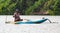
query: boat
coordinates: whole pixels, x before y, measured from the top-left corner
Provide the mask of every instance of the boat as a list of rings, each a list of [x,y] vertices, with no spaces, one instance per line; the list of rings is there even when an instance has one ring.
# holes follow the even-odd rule
[[[9,24],[7,23],[18,24],[39,24],[44,22],[48,20],[50,23],[56,23],[56,22],[52,22],[47,18],[41,18],[43,19],[32,21],[31,20],[25,21],[19,21],[15,22],[11,21],[5,22],[5,23]],[[59,22],[57,22],[57,23],[58,23]]]
[[[48,18],[44,19],[33,21],[19,21],[14,24],[37,24],[45,22],[45,21],[49,19],[46,19]]]
[[[44,18],[44,16],[42,19],[33,21],[30,20],[26,21],[21,21],[13,22],[9,21],[4,23],[8,23],[19,24],[39,24],[44,22],[48,20],[51,24],[51,22],[48,18]]]

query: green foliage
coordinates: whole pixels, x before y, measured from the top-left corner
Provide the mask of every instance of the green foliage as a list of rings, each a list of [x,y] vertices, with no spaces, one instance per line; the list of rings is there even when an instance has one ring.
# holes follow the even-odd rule
[[[0,15],[12,15],[14,13],[15,9],[19,9],[19,11],[20,11],[22,15],[30,15],[31,13],[36,11],[37,9],[38,12],[41,11],[39,12],[43,11],[44,13],[44,11],[48,12],[49,15],[60,15],[60,0],[0,0]]]
[[[38,7],[41,3],[41,0],[37,0],[39,1],[36,1],[34,5],[30,7],[26,10],[25,14],[28,15],[33,11],[34,11],[34,9]]]

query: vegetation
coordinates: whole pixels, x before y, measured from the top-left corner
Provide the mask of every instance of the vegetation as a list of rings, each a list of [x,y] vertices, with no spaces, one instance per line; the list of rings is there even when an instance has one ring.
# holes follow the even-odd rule
[[[0,15],[11,15],[16,11],[14,10],[19,9],[19,11],[20,11],[22,15],[29,15],[33,13],[34,12],[40,12],[38,11],[42,12],[40,11],[46,12],[44,11],[48,12],[48,15],[60,15],[60,0],[0,0]],[[40,15],[40,14],[39,13],[39,15]],[[42,15],[43,15],[43,14],[42,13]]]

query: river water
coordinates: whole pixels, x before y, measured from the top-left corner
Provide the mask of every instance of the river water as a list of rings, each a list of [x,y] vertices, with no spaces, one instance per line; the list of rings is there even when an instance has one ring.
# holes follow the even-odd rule
[[[0,33],[60,33],[60,16],[34,16],[28,15],[30,16],[24,15],[19,16],[23,19],[35,20],[42,19],[44,17],[49,19],[53,22],[59,22],[57,23],[49,23],[49,21],[45,21],[44,23],[40,24],[21,24],[17,25],[13,24],[5,24],[6,21],[14,21],[14,17],[13,19],[12,15],[0,15]]]

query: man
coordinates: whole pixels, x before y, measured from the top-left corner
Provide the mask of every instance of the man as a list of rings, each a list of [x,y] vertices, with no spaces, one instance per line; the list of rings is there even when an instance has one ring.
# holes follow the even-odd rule
[[[13,18],[14,16],[14,20],[15,22],[19,21],[23,21],[24,20],[19,17],[20,15],[19,11],[17,9],[14,13]]]

